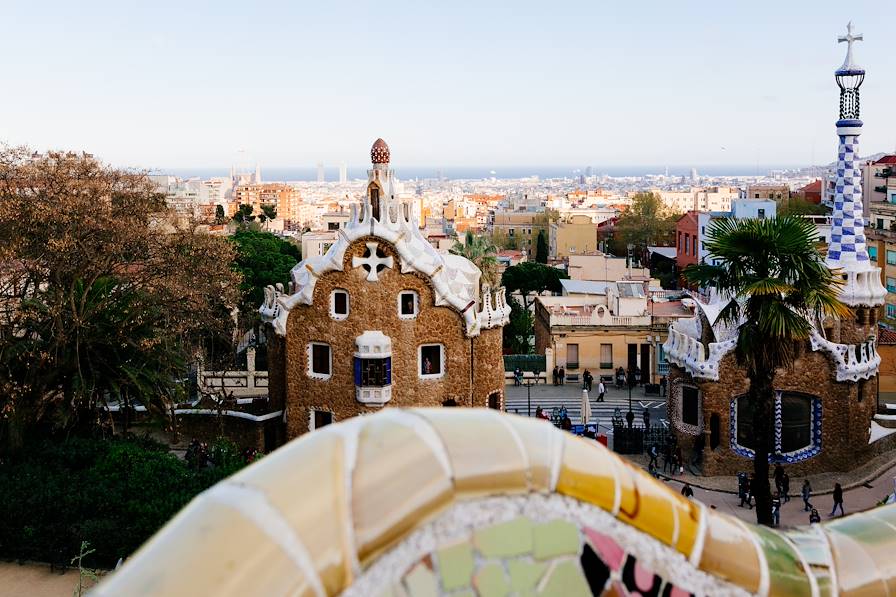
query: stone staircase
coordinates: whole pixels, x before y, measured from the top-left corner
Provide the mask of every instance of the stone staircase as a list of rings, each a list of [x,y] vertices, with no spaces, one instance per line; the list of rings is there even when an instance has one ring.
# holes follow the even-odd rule
[[[591,414],[590,425],[597,420],[600,432],[605,435],[612,435],[612,419],[615,409],[620,407],[623,417],[628,409],[627,399],[623,404],[617,400],[601,402],[596,402],[595,397],[590,396]],[[569,417],[574,425],[581,424],[581,398],[577,399],[566,397],[547,397],[539,396],[537,403],[533,396],[531,407],[531,416],[535,416],[538,405],[550,415],[553,409],[565,406]],[[527,412],[527,400],[525,396],[506,396],[505,401],[505,407],[507,412],[525,416]],[[633,411],[636,415],[636,420],[639,425],[642,420],[642,408],[639,402],[645,402],[644,398],[633,400]],[[651,409],[652,425],[661,424],[666,425],[665,419],[656,420],[659,412],[655,409]],[[656,400],[646,399],[656,405]]]

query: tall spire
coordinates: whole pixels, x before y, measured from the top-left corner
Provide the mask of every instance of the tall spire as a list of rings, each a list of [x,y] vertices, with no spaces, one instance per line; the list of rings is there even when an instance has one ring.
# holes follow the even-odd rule
[[[839,119],[836,124],[839,141],[831,236],[826,260],[829,267],[838,271],[844,278],[840,293],[841,300],[851,306],[876,306],[882,304],[886,292],[880,281],[880,270],[871,264],[867,250],[864,227],[862,193],[862,173],[858,159],[859,137],[863,123],[859,118],[859,90],[866,72],[853,63],[853,42],[863,39],[861,35],[854,35],[851,22],[847,28],[848,34],[838,38],[838,42],[848,42],[847,55],[842,67],[835,72],[835,78],[840,89],[840,102]]]

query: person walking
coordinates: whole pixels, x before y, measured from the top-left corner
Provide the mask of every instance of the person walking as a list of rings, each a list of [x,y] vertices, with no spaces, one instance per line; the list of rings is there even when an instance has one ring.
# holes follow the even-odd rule
[[[649,430],[650,428],[650,416],[649,409],[645,408],[642,415],[645,431]]]
[[[599,402],[604,402],[604,397],[606,389],[602,380],[600,380],[598,384],[598,396],[596,401]]]
[[[780,493],[782,490],[782,484],[781,479],[784,473],[784,470],[780,463],[776,463],[773,475],[775,487],[776,491]]]
[[[782,476],[782,492],[784,504],[790,501],[789,493],[790,485],[790,480],[789,475],[785,472]]]
[[[673,465],[672,447],[668,440],[665,444],[663,451],[663,473],[666,473],[668,467],[672,467]]]
[[[559,385],[565,385],[565,369],[562,365],[559,369],[558,373]]]
[[[666,396],[667,384],[667,379],[665,375],[663,375],[660,380],[661,395],[664,397]]]
[[[780,527],[780,518],[781,500],[780,493],[776,491],[776,493],[772,500],[772,513],[773,527]]]
[[[804,502],[804,512],[813,510],[812,505],[809,500],[811,496],[811,486],[809,480],[805,478],[803,485],[801,489],[801,496]]]
[[[522,373],[521,369],[518,367],[514,370],[514,374],[515,386],[521,386],[522,384]]]
[[[739,506],[742,507],[746,504],[752,510],[752,506],[751,499],[752,501],[751,490],[751,476],[744,479],[743,487],[743,491],[740,497],[740,502]]]
[[[680,494],[686,498],[690,499],[694,494],[692,487],[690,486],[688,482],[685,482]]]
[[[657,460],[658,454],[658,449],[655,443],[649,447],[648,453],[650,458],[649,464],[649,468],[653,467],[655,468],[658,464]]]
[[[589,370],[586,369],[583,374],[583,389],[584,389],[590,392],[592,389],[592,383],[593,377]]]
[[[555,365],[553,369],[552,374],[553,385],[555,386],[559,385],[559,371],[558,366]]]
[[[836,482],[833,491],[833,502],[834,502],[832,511],[830,514],[831,518],[834,515],[839,505],[841,516],[845,515],[844,514],[843,503],[843,491],[841,485]]]

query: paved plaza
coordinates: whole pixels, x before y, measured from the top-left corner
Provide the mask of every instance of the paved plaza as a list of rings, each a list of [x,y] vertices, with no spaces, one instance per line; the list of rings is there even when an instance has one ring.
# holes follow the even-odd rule
[[[875,507],[886,495],[893,492],[896,475],[896,458],[891,454],[884,454],[848,473],[827,473],[808,477],[815,493],[810,500],[825,521],[832,506],[831,489],[836,481],[844,487],[844,505],[848,513]],[[564,405],[573,424],[581,424],[582,383],[570,383],[560,386],[542,383],[529,387],[506,385],[506,411],[525,416],[531,403],[531,417],[539,405],[548,412]],[[716,509],[755,524],[755,511],[745,507],[739,507],[736,478],[732,476],[706,477],[686,473],[663,480],[673,489],[679,492],[685,481],[692,484],[695,498]],[[611,422],[614,410],[618,407],[624,416],[629,404],[629,389],[618,389],[608,384],[604,402],[597,402],[596,383],[589,396],[592,412],[590,423],[597,421],[600,433],[608,436],[611,449],[613,435]],[[651,425],[659,424],[668,428],[665,397],[645,394],[643,387],[635,387],[632,391],[632,408],[640,424],[645,408],[651,413]],[[808,513],[803,511],[803,503],[798,494],[804,477],[794,477],[791,481],[792,499],[781,507],[781,526],[792,526],[808,524]],[[646,455],[622,455],[646,470],[648,459]],[[745,463],[747,473],[752,467],[750,463]]]

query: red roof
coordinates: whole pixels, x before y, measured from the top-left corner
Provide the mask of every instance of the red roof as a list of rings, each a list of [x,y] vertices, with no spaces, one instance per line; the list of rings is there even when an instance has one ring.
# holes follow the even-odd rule
[[[886,155],[879,159],[873,164],[896,164],[896,155]]]
[[[879,333],[878,344],[886,344],[891,345],[896,344],[896,331],[883,327],[879,327]]]
[[[822,186],[822,180],[818,179],[806,185],[798,190],[805,192],[821,192]]]

